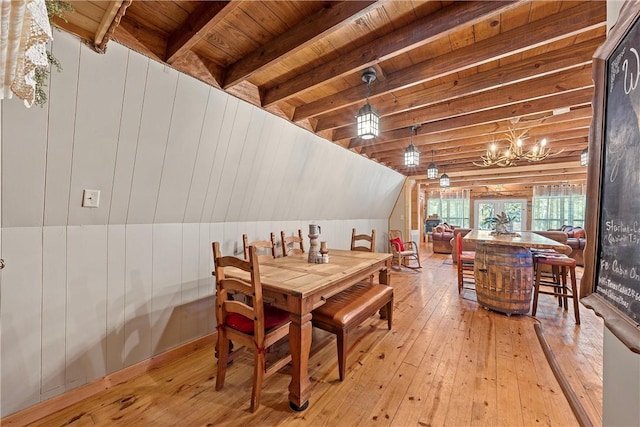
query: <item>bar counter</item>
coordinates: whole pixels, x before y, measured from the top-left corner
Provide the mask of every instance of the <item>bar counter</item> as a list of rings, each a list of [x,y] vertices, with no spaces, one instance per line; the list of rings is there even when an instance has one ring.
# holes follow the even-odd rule
[[[512,235],[492,235],[490,230],[472,230],[463,238],[476,241],[476,252],[474,264],[474,276],[478,303],[487,308],[508,314],[525,314],[529,312],[533,287],[533,263],[530,248],[543,249],[561,249],[566,246],[556,241],[532,232],[519,232]]]

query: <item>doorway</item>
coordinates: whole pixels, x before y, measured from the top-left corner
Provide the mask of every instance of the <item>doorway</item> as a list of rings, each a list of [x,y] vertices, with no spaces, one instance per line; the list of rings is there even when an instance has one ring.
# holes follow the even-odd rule
[[[508,216],[513,218],[513,232],[522,231],[525,226],[527,218],[526,205],[527,199],[495,199],[493,200],[476,200],[474,204],[474,228],[481,229],[490,229],[490,226],[484,224],[485,220],[498,214],[504,211]]]

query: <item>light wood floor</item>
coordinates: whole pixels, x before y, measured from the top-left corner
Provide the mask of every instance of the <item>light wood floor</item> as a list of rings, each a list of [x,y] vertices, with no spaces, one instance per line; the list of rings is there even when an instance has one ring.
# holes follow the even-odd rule
[[[32,425],[61,426],[169,426],[233,425],[424,426],[574,426],[578,423],[546,359],[533,326],[538,321],[561,369],[594,425],[602,425],[602,361],[603,321],[581,306],[582,325],[575,326],[571,307],[566,315],[550,296],[541,296],[537,319],[526,315],[509,317],[478,307],[473,291],[464,291],[460,297],[455,286],[455,271],[449,255],[433,254],[428,243],[421,250],[422,272],[405,271],[391,275],[395,296],[393,331],[387,331],[386,323],[373,316],[351,336],[346,379],[338,381],[335,338],[321,331],[314,331],[314,342],[309,367],[313,386],[309,409],[300,413],[291,412],[287,402],[288,367],[264,383],[261,406],[255,414],[249,412],[252,369],[252,353],[246,352],[229,367],[224,391],[214,391],[216,363],[212,347],[208,347],[43,419]]]

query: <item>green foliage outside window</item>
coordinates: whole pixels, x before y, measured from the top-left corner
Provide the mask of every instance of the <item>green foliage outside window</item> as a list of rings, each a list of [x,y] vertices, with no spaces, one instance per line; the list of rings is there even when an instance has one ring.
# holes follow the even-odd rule
[[[559,229],[564,225],[570,225],[580,227],[584,227],[586,204],[586,199],[585,195],[563,195],[559,196],[537,196],[533,198],[532,205],[532,230],[538,230]]]
[[[470,200],[465,198],[451,199],[429,198],[427,204],[427,208],[426,215],[437,214],[442,222],[466,228],[469,227]]]

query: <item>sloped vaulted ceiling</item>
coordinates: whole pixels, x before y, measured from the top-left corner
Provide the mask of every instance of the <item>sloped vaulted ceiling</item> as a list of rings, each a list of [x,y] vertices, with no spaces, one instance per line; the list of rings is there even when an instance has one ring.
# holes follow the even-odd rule
[[[579,153],[587,147],[593,89],[591,63],[593,52],[604,40],[606,29],[606,1],[344,1],[124,1],[72,2],[76,10],[56,25],[81,37],[100,51],[115,41],[283,117],[347,149],[352,150],[400,172],[421,179],[431,159],[452,178],[452,186],[522,185],[536,183],[584,182],[587,171],[579,166]],[[545,137],[557,155],[535,164],[522,163],[508,168],[475,166],[491,141],[501,143],[510,127],[517,130],[530,129],[528,143]],[[381,114],[381,134],[367,141],[355,137],[354,115],[365,102],[368,91],[360,73],[371,66],[378,76],[370,87],[370,102]],[[420,166],[411,169],[403,166],[403,151],[409,143],[411,126],[417,126],[413,141],[422,154]],[[421,182],[434,187],[434,180]]]

